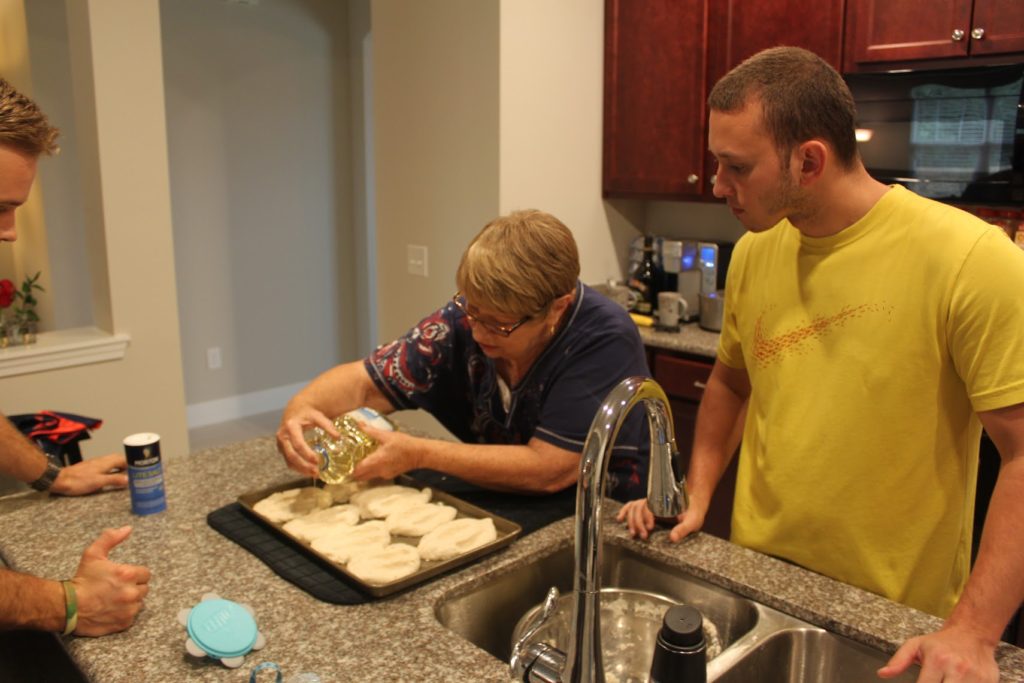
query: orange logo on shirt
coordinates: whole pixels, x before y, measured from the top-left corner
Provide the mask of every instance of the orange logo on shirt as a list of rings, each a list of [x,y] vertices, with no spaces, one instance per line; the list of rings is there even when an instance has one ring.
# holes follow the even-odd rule
[[[833,330],[842,326],[851,320],[870,312],[876,313],[892,309],[878,304],[864,304],[856,306],[845,306],[836,314],[829,316],[816,316],[810,323],[771,337],[766,336],[764,329],[764,312],[759,316],[755,324],[753,351],[753,355],[759,365],[763,367],[769,365],[787,353],[805,353],[807,349],[804,345],[811,338],[821,339]]]

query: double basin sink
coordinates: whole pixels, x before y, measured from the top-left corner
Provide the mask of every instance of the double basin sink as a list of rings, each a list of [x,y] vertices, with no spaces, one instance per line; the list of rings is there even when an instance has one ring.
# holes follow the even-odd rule
[[[640,554],[623,544],[604,542],[601,586],[637,589],[663,594],[675,601],[695,606],[717,629],[722,642],[723,652],[708,663],[708,683],[809,683],[879,681],[875,672],[888,661],[890,655],[803,621],[692,576],[681,573],[679,569]],[[444,626],[503,661],[509,661],[512,633],[520,616],[542,601],[550,586],[556,586],[562,594],[572,592],[573,547],[562,547],[554,552],[464,592],[455,591],[438,605],[435,616]],[[919,672],[916,668],[891,681],[914,683]]]

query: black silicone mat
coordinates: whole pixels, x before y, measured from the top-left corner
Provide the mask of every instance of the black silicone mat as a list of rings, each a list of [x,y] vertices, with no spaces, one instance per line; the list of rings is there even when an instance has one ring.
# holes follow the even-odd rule
[[[320,600],[335,604],[357,604],[376,599],[349,582],[328,564],[305,552],[296,544],[289,542],[247,513],[239,503],[235,502],[211,512],[207,517],[208,524],[220,533],[252,553],[280,576]],[[463,500],[520,525],[524,536],[553,522],[575,514],[575,487],[549,496],[526,496],[488,491],[449,476],[422,470],[409,473],[412,477],[426,485],[445,491]]]

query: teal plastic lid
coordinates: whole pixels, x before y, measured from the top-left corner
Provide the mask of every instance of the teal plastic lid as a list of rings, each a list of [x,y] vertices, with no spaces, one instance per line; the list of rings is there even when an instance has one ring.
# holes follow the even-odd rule
[[[228,658],[242,656],[249,652],[257,640],[258,630],[252,615],[237,603],[223,599],[203,600],[194,607],[189,614],[186,628],[191,639],[204,651],[214,658]]]

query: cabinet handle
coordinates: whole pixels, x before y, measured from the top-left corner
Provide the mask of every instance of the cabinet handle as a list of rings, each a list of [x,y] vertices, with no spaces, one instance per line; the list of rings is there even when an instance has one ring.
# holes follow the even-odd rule
[[[687,176],[687,182],[692,185],[696,184],[699,180],[699,176],[695,174],[691,174]]]
[[[711,184],[714,185],[717,183],[717,174],[713,174],[710,179]]]
[[[706,389],[706,383],[702,382],[698,380],[699,381],[694,381],[693,386],[698,389],[702,391]]]
[[[952,33],[951,37],[954,42],[958,42],[963,40],[965,33],[962,29],[955,29]]]
[[[980,40],[984,38],[985,32],[984,28],[979,27],[975,28],[971,31],[971,37],[976,40]]]

